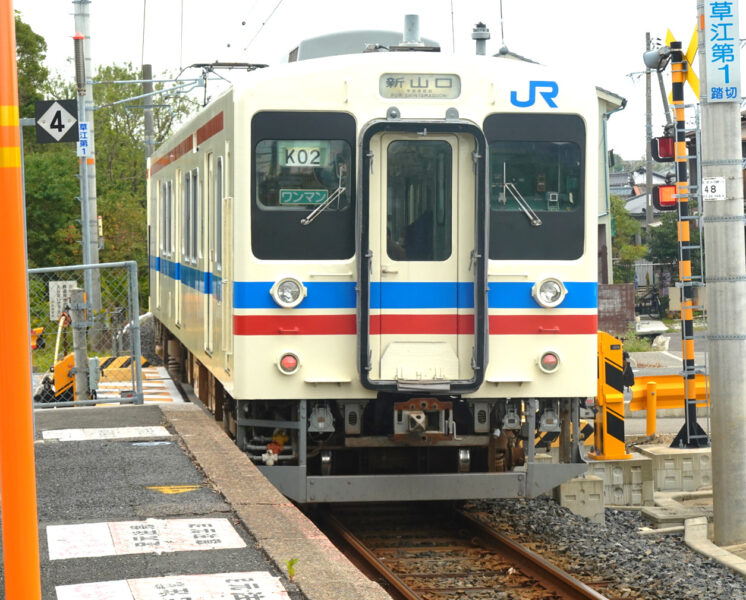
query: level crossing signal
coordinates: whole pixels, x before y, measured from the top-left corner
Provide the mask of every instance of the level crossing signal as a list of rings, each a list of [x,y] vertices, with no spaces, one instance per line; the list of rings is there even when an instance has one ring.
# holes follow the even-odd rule
[[[676,185],[668,184],[654,186],[652,190],[653,198],[653,205],[657,210],[662,211],[675,210],[677,206],[676,191]],[[652,158],[657,162],[673,162],[675,159],[675,139],[670,136],[654,137],[650,141]]]

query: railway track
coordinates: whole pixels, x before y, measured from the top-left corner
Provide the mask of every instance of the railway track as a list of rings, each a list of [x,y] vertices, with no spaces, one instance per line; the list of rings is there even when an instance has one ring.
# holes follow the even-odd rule
[[[450,507],[406,504],[389,505],[362,505],[335,507],[320,514],[321,523],[333,539],[339,541],[356,555],[356,562],[368,571],[375,570],[390,584],[392,597],[410,600],[485,600],[489,599],[552,600],[602,600],[606,597],[548,562],[538,555],[464,513]]]

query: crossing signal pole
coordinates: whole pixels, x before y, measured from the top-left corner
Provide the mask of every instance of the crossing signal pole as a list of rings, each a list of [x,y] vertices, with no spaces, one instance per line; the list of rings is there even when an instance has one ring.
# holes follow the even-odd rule
[[[684,85],[687,80],[688,63],[682,50],[682,42],[670,41],[669,45],[644,53],[644,59],[647,67],[661,72],[670,60],[672,68],[672,98],[675,117],[674,137],[667,136],[650,139],[651,154],[657,162],[675,162],[676,184],[655,186],[653,190],[653,204],[658,211],[678,210],[677,234],[679,249],[679,285],[681,296],[681,316],[682,360],[685,396],[685,423],[673,442],[671,447],[704,447],[709,445],[709,437],[697,423],[696,373],[693,323],[695,286],[703,284],[692,273],[692,250],[699,248],[691,243],[691,221],[698,218],[690,208],[690,199],[697,199],[696,185],[690,186],[688,179],[688,163],[689,155],[687,151],[684,97]],[[690,193],[693,186],[695,193]]]
[[[688,181],[688,151],[686,145],[686,134],[684,96],[684,84],[686,80],[687,63],[684,58],[681,42],[675,41],[670,44],[672,70],[672,90],[675,119],[675,144],[676,194],[679,218],[677,227],[679,246],[679,282],[681,289],[682,360],[685,395],[685,424],[674,440],[672,447],[709,447],[709,437],[697,423],[696,398],[693,312],[694,314],[694,286],[699,282],[695,282],[692,275],[691,248],[691,233],[690,224],[693,217],[690,210],[689,198],[696,198],[696,194],[690,194],[690,187]]]
[[[0,393],[3,399],[0,417],[0,475],[5,593],[6,600],[40,600],[41,592],[32,407],[26,248],[22,189],[20,123],[19,116],[14,13],[11,0],[0,0],[0,198],[3,208],[3,217],[0,221],[0,237],[3,241],[4,256],[0,268],[4,289],[0,297],[0,312],[3,316],[3,325],[0,333]]]

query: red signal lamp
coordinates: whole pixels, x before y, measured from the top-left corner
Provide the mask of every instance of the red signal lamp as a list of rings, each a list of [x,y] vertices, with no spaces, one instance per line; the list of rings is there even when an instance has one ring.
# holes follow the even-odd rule
[[[673,137],[664,136],[662,137],[652,138],[650,141],[652,158],[657,162],[673,162],[675,159],[675,142]]]
[[[653,196],[652,198],[654,207],[660,211],[665,211],[676,210],[677,206],[676,189],[676,185],[659,185],[653,187]]]

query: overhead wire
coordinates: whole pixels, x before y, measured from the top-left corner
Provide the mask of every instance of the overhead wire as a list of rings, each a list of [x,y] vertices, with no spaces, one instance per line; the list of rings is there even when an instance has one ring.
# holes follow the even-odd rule
[[[279,0],[275,7],[269,15],[261,25],[257,31],[248,43],[244,49],[246,52],[251,45],[258,36],[265,26],[271,19],[272,17],[281,5],[284,0]]]
[[[454,19],[454,15],[453,0],[450,0],[451,18],[452,41],[452,51],[455,55],[455,36]]]

